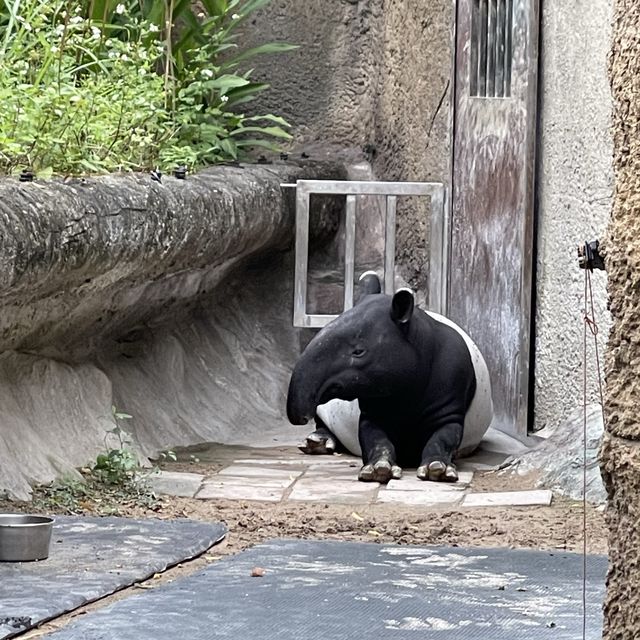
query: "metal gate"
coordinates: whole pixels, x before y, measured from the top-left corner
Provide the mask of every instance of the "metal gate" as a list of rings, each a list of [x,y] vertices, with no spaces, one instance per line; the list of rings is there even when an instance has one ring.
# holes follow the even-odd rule
[[[529,368],[534,227],[534,162],[536,119],[539,0],[457,0],[454,129],[450,262],[449,317],[467,331],[485,355],[492,379],[495,410],[494,426],[520,437],[527,436],[529,383]]]
[[[358,196],[372,195],[386,197],[386,214],[384,256],[384,292],[391,295],[394,291],[396,207],[398,197],[409,196],[422,196],[430,198],[430,254],[429,277],[429,309],[443,314],[447,284],[446,272],[448,228],[445,212],[445,187],[440,183],[353,181],[300,180],[294,185],[282,185],[296,187],[296,232],[295,255],[294,306],[293,325],[299,327],[323,327],[338,316],[335,314],[307,314],[307,293],[309,226],[309,206],[311,194],[346,195],[344,301],[343,311],[353,307],[355,272],[355,234]]]

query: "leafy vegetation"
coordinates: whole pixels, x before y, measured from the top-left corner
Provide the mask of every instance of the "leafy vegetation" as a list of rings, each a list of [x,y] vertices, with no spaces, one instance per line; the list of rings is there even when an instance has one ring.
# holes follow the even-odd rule
[[[189,168],[242,158],[248,149],[256,147],[278,148],[277,142],[290,138],[285,120],[272,114],[248,116],[242,112],[243,105],[255,99],[269,85],[251,80],[252,70],[242,70],[244,64],[255,56],[289,51],[293,46],[275,42],[242,51],[237,42],[247,17],[267,4],[270,0],[201,0],[197,5],[187,0],[0,0],[0,167],[7,174],[29,166],[42,176],[54,173],[74,174],[185,166]]]
[[[105,452],[98,455],[94,464],[81,470],[82,478],[70,477],[59,479],[50,485],[38,487],[34,490],[33,503],[36,508],[49,512],[65,511],[69,513],[81,513],[85,511],[97,512],[104,515],[117,515],[123,507],[132,506],[152,508],[156,505],[157,499],[148,483],[148,476],[157,469],[145,470],[140,467],[138,458],[131,447],[132,441],[130,436],[120,423],[133,417],[128,414],[119,412],[114,405],[112,412],[114,427],[105,434]],[[175,455],[171,450],[160,455],[160,460],[175,460]],[[106,443],[110,437],[117,439],[113,447]]]

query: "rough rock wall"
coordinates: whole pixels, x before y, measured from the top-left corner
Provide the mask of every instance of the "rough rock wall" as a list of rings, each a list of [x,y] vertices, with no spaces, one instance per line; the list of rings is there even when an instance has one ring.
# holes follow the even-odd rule
[[[273,0],[248,23],[245,34],[247,47],[270,41],[282,41],[300,46],[295,51],[252,60],[250,65],[255,68],[254,78],[270,83],[271,89],[260,97],[258,111],[281,114],[293,125],[298,142],[337,143],[346,146],[361,146],[369,142],[373,128],[378,77],[378,61],[381,55],[379,26],[383,0],[362,1],[356,0]]]
[[[273,58],[256,61],[256,76],[269,82],[272,88],[258,100],[259,110],[276,112],[285,116],[293,125],[298,144],[308,144],[316,141],[365,147],[370,154],[374,169],[374,180],[433,180],[447,184],[449,180],[450,132],[449,112],[453,3],[449,0],[418,2],[414,0],[274,0],[255,19],[248,30],[254,44],[270,40],[280,40],[301,45],[298,50]],[[398,206],[397,255],[401,273],[413,285],[424,289],[428,276],[428,238],[429,208],[423,200],[401,199]]]
[[[433,0],[429,2],[416,2],[412,0],[385,0],[383,13],[380,75],[374,134],[376,149],[374,169],[378,177],[384,180],[449,182],[450,160],[450,116],[453,15],[453,3],[449,0]],[[401,199],[398,204],[397,257],[404,277],[414,286],[425,290],[428,278],[429,207],[426,201],[418,199]]]
[[[310,162],[307,167],[280,166],[213,169],[184,183],[166,178],[160,186],[143,176],[110,176],[72,184],[0,182],[0,305],[0,491],[16,498],[28,498],[30,484],[48,481],[90,461],[103,448],[106,430],[112,427],[111,404],[132,414],[139,452],[147,456],[172,445],[211,441],[263,443],[288,429],[283,409],[288,375],[299,349],[298,334],[291,326],[292,266],[284,259],[293,237],[293,206],[279,185],[299,177],[342,178],[346,174],[340,164]],[[326,200],[311,207],[313,245],[322,246],[337,230],[338,210],[336,200]]]
[[[609,69],[613,101],[613,121],[615,193],[607,244],[607,269],[613,322],[606,360],[606,435],[601,454],[602,469],[609,498],[607,517],[610,530],[609,543],[610,566],[607,582],[604,635],[607,640],[634,640],[640,637],[640,512],[640,422],[638,412],[640,404],[640,381],[638,374],[640,358],[640,82],[640,4],[637,0],[615,0],[610,65]]]
[[[575,2],[543,2],[540,88],[540,115],[538,161],[538,237],[535,377],[535,429],[559,427],[582,403],[582,377],[579,372],[582,348],[582,318],[584,273],[577,268],[576,245],[587,240],[602,238],[608,221],[613,193],[612,143],[610,130],[611,116],[611,97],[607,74],[607,57],[610,46],[612,0],[579,0]],[[607,310],[606,277],[599,271],[592,277],[597,318],[600,326],[600,350],[604,351],[609,319]],[[590,401],[599,401],[595,387],[595,376],[590,376]]]

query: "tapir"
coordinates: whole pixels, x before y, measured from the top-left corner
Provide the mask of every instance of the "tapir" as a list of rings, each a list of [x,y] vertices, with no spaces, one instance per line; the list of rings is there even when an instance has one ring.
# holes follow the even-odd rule
[[[400,289],[392,296],[382,294],[378,275],[367,271],[360,279],[363,294],[357,304],[324,327],[309,343],[297,362],[291,377],[287,399],[287,414],[291,424],[302,425],[314,417],[317,429],[308,436],[303,451],[310,453],[333,453],[340,445],[355,455],[361,455],[363,464],[358,476],[360,480],[385,483],[402,475],[402,468],[415,468],[421,480],[456,482],[458,477],[455,459],[473,452],[492,422],[493,411],[489,373],[484,359],[478,348],[463,330],[445,317],[417,308],[412,290]]]

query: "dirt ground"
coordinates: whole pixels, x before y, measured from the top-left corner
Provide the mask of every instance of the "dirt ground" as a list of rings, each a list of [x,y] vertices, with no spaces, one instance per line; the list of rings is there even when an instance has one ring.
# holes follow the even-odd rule
[[[532,507],[448,508],[406,506],[394,504],[348,505],[296,502],[272,503],[163,497],[151,505],[141,505],[127,500],[118,506],[117,515],[137,517],[188,518],[224,522],[230,530],[221,555],[231,554],[270,538],[317,538],[415,545],[430,545],[489,546],[578,551],[583,549],[583,504],[555,496],[550,507]],[[249,457],[257,451],[240,447],[224,447],[198,451],[193,450],[178,452],[178,461],[161,464],[166,469],[211,475],[237,457]],[[497,471],[475,473],[471,489],[480,492],[536,489],[535,475],[524,476]],[[607,532],[603,512],[587,504],[587,548],[590,553],[607,553]],[[98,499],[84,501],[79,512],[87,515],[104,513]],[[29,505],[24,503],[9,503],[0,501],[0,511],[29,511]],[[274,448],[270,453],[275,456],[292,452],[287,449]],[[68,509],[52,507],[49,511],[68,514]],[[266,456],[263,448],[257,455]]]
[[[225,523],[228,528],[227,538],[200,557],[186,561],[147,581],[61,617],[26,634],[24,639],[40,637],[67,624],[75,617],[123,598],[140,589],[151,589],[194,572],[211,563],[267,540],[275,538],[306,538],[414,545],[486,546],[581,552],[583,548],[583,504],[555,497],[550,507],[433,508],[402,506],[394,504],[342,505],[297,502],[271,503],[162,497],[153,504],[144,506],[126,501],[118,509],[117,515],[133,517],[188,518]],[[503,472],[477,472],[472,483],[474,492],[535,489],[535,476],[507,475]],[[587,549],[589,553],[607,553],[607,531],[603,512],[587,504]],[[236,456],[239,451],[225,451],[222,457],[186,460],[161,465],[172,470],[209,474],[216,472],[231,457]],[[100,498],[82,503],[79,514],[101,514]],[[29,504],[0,501],[0,511],[31,511]],[[70,513],[66,508],[54,509],[49,512]]]

